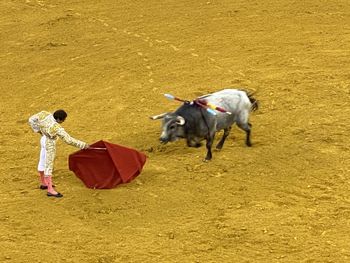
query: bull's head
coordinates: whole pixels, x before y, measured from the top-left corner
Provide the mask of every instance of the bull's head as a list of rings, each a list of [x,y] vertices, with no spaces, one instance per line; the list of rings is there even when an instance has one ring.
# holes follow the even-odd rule
[[[152,120],[163,119],[162,124],[162,132],[160,138],[161,143],[166,143],[174,141],[178,139],[183,133],[182,128],[185,123],[185,119],[181,116],[177,115],[173,113],[164,113],[162,114],[161,114],[150,117]]]

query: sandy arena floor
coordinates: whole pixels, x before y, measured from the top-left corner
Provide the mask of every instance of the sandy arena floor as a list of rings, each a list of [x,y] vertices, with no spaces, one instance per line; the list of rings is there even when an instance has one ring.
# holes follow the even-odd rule
[[[97,0],[1,0],[0,5],[0,112],[0,262],[72,262],[101,263],[124,262],[321,262],[350,262],[350,148],[349,144],[350,88],[350,7],[348,0],[314,1],[272,0],[221,0],[167,0],[161,1]],[[27,124],[28,117],[41,110],[53,111],[63,107],[69,115],[64,127],[74,137],[92,143],[101,139],[135,148],[147,154],[148,160],[142,174],[131,183],[109,190],[90,190],[67,168],[67,157],[77,149],[59,142],[54,177],[57,190],[64,194],[63,199],[50,199],[39,189],[36,170],[39,148],[39,136],[33,133]],[[181,104],[165,99],[162,94],[169,93],[188,99],[227,87],[243,87],[257,92],[255,96],[260,102],[260,109],[251,115],[253,148],[244,146],[245,133],[235,127],[221,152],[215,151],[211,162],[203,163],[205,148],[187,148],[184,141],[159,146],[160,121],[150,121],[149,116],[176,109]]]

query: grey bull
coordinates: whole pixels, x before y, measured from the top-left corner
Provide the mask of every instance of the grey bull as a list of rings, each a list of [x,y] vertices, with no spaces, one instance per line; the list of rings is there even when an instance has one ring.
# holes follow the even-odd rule
[[[220,91],[202,96],[191,102],[186,102],[175,111],[152,116],[151,119],[155,120],[159,119],[163,119],[160,140],[162,143],[166,143],[178,140],[180,138],[185,138],[189,147],[197,147],[201,146],[200,140],[206,140],[207,153],[205,160],[212,160],[212,146],[216,132],[224,130],[223,136],[215,148],[221,149],[234,123],[240,128],[246,132],[246,146],[251,146],[250,134],[252,125],[248,122],[251,110],[258,110],[258,101],[245,91],[236,89],[225,89]],[[202,104],[211,104],[226,110],[230,114],[223,112],[217,111],[215,115],[208,112]]]

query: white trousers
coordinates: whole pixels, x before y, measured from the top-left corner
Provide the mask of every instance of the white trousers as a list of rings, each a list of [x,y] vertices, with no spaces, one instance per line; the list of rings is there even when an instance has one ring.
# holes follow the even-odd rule
[[[45,176],[51,176],[53,171],[56,152],[56,140],[54,139],[49,138],[44,135],[41,137],[40,144],[41,145],[40,156],[38,166],[38,171],[44,171]]]
[[[46,154],[46,136],[43,135],[40,140],[40,147],[41,145],[39,160],[38,167],[38,171],[43,172],[45,170]]]

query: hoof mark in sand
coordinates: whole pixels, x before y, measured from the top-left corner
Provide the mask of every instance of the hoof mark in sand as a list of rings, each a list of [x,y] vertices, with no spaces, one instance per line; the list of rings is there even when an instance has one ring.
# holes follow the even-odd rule
[[[179,51],[179,48],[175,47],[177,46],[171,45],[169,46],[175,50],[173,51]]]

